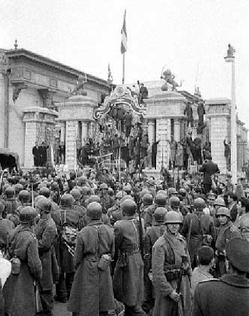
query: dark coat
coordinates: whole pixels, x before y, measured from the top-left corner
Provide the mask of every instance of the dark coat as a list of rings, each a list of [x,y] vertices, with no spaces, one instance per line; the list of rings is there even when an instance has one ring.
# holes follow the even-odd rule
[[[204,213],[198,216],[196,212],[187,214],[184,220],[182,229],[182,233],[189,243],[188,247],[191,259],[191,263],[194,264],[193,263],[196,258],[197,251],[200,247],[201,246],[206,244],[206,236],[208,235],[212,236],[212,239],[214,242],[215,238],[215,231],[214,224],[213,220],[211,216]]]
[[[171,236],[165,232],[164,235],[157,240],[153,247],[152,262],[152,266],[153,282],[155,289],[156,298],[153,316],[159,316],[172,315],[175,305],[174,301],[169,296],[173,290],[175,290],[177,286],[177,279],[168,280],[165,273],[172,270],[181,268],[182,264],[182,256],[186,256],[188,261],[186,268],[186,275],[183,274],[180,289],[180,293],[182,294],[181,305],[179,302],[179,307],[182,311],[181,315],[185,316],[189,315],[191,300],[190,283],[189,278],[191,273],[189,256],[187,251],[185,239],[179,234],[176,236]]]
[[[203,172],[204,173],[203,184],[212,184],[212,180],[211,176],[216,173],[219,173],[220,171],[217,164],[213,163],[211,160],[209,160],[201,166],[199,170],[199,172]]]
[[[40,259],[42,263],[42,269],[43,273],[39,283],[43,291],[52,290],[53,286],[52,263],[52,255],[51,250],[55,242],[57,234],[57,229],[55,224],[51,217],[46,219],[40,219],[35,229],[35,231],[38,241],[38,247]]]
[[[224,275],[220,280],[216,279],[212,279],[207,281],[204,281],[198,284],[195,290],[194,297],[194,304],[192,314],[192,316],[236,316],[249,316],[249,280],[245,278],[233,276],[234,275]]]
[[[133,217],[127,217],[126,219],[118,221],[114,224],[115,242],[115,253],[118,257],[115,268],[113,282],[115,298],[120,301],[129,306],[133,306],[138,305],[143,301],[144,291],[144,286],[143,282],[144,278],[144,266],[142,258],[139,249],[139,232],[138,228],[139,222]]]
[[[38,241],[30,228],[21,225],[14,229],[11,235],[10,241],[14,243],[13,250],[10,254],[15,254],[19,258],[21,262],[20,274],[17,275],[11,274],[4,286],[5,312],[13,316],[34,316],[36,311],[35,300],[34,280],[40,280],[42,272],[42,267],[38,252]]]
[[[81,230],[77,238],[77,242],[74,260],[75,261],[76,271],[68,305],[68,310],[72,312],[79,313],[79,316],[99,315],[99,312],[111,310],[115,308],[114,303],[114,299],[110,267],[103,271],[98,268],[98,265],[101,255],[106,254],[114,255],[114,238],[113,229],[99,221],[91,221],[88,225]]]
[[[7,245],[8,239],[11,232],[14,228],[14,226],[13,222],[7,219],[0,218],[0,249],[5,249]]]

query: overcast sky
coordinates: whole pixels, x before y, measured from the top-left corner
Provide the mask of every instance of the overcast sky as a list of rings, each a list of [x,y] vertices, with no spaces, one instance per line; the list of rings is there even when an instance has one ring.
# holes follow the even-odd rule
[[[122,56],[120,52],[121,31],[124,9],[128,10],[127,15],[128,50],[126,54],[126,83],[141,81],[158,80],[163,67],[168,68],[174,73],[178,82],[183,81],[183,88],[193,94],[195,85],[199,86],[203,98],[226,97],[230,98],[231,92],[231,65],[224,61],[229,42],[236,48],[236,92],[237,106],[240,119],[249,126],[249,0],[243,0],[84,0],[0,0],[0,47],[8,49],[13,48],[14,40],[18,40],[19,48],[24,48],[58,61],[67,65],[92,74],[107,80],[107,67],[110,62],[115,84],[121,83],[122,73]]]

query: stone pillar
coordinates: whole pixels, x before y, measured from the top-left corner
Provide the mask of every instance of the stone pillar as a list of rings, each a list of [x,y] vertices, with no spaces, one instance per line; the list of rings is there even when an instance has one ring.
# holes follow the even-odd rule
[[[25,142],[24,161],[24,167],[29,169],[34,167],[34,161],[32,153],[32,149],[34,145],[35,147],[35,142],[37,141],[36,136],[36,132],[37,126],[36,122],[35,122],[29,121],[31,122],[26,122],[25,127]]]
[[[209,126],[210,130],[209,133],[210,137],[209,137],[211,144],[211,153],[213,162],[217,163],[219,167],[221,174],[227,172],[226,163],[226,159],[224,155],[224,141],[229,142],[231,138],[230,131],[230,102],[228,99],[220,100],[206,100],[207,111],[206,116],[209,120]]]
[[[61,129],[60,142],[61,142],[65,143],[65,139],[66,129],[66,122],[62,121],[60,125],[61,125]]]
[[[66,124],[66,149],[65,162],[69,169],[75,169],[75,168],[77,164],[76,152],[77,138],[77,121],[67,121]]]
[[[181,135],[180,124],[180,120],[177,120],[177,118],[174,122],[174,140],[177,142],[179,142],[181,138],[180,133]]]
[[[86,121],[82,121],[82,137],[81,135],[82,142],[82,146],[86,144],[86,140],[88,137],[88,122]]]
[[[168,169],[170,149],[169,146],[170,136],[171,124],[171,120],[166,118],[160,118],[162,119],[157,119],[156,132],[157,137],[158,141],[160,139],[157,149],[156,169],[159,170],[161,169],[162,165]]]
[[[152,144],[155,140],[156,142],[155,135],[155,120],[149,120],[148,123],[148,133],[149,143]]]

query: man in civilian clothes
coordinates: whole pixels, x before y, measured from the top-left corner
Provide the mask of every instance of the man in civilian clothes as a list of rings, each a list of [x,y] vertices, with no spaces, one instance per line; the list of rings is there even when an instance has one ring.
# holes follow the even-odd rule
[[[194,295],[194,304],[191,316],[214,316],[218,315],[235,316],[248,315],[249,307],[249,281],[246,277],[246,275],[249,271],[249,243],[245,240],[239,238],[235,238],[228,242],[226,246],[226,254],[229,266],[229,273],[225,275],[220,279],[213,279],[201,282],[196,287]]]
[[[214,173],[219,173],[220,171],[217,164],[213,163],[212,161],[212,157],[210,156],[207,157],[207,162],[204,163],[199,170],[199,172],[203,172],[204,174],[203,184],[204,188],[205,194],[209,193],[211,191],[212,183],[212,175],[216,174]]]

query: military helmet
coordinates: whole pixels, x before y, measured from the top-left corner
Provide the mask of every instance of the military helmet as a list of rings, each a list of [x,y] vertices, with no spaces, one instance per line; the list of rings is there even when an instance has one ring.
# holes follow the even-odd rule
[[[91,192],[91,188],[87,186],[83,186],[82,189],[82,195],[89,195]]]
[[[179,208],[180,206],[180,200],[177,196],[173,196],[171,197],[170,197],[169,201],[169,205],[174,208]]]
[[[157,191],[157,194],[163,194],[167,196],[168,195],[166,191],[162,189],[161,189]]]
[[[183,188],[180,188],[178,191],[179,195],[182,195],[180,196],[185,197],[187,195],[187,191]]]
[[[102,183],[99,188],[101,189],[99,190],[108,189],[108,187],[106,183]]]
[[[56,182],[52,182],[50,188],[51,190],[55,191],[59,190],[59,184]]]
[[[71,207],[73,205],[74,199],[72,195],[67,193],[65,194],[61,197],[61,206],[66,207]]]
[[[19,183],[17,183],[14,188],[15,189],[15,193],[18,194],[19,194],[20,191],[23,190],[23,185]]]
[[[154,218],[156,222],[165,222],[165,217],[167,213],[167,211],[165,207],[157,207],[153,215]]]
[[[97,220],[101,218],[102,214],[102,206],[97,202],[92,202],[87,205],[87,213],[86,211],[87,216],[93,220]]]
[[[219,196],[216,200],[215,198],[214,205],[215,206],[220,206],[223,207],[221,206],[225,207],[226,206],[225,203],[224,199],[220,197]]]
[[[127,194],[123,196],[121,200],[121,204],[122,203],[126,200],[133,200],[133,197],[131,195],[127,195]]]
[[[170,187],[169,189],[168,187],[168,194],[169,196],[174,194],[178,194],[175,188],[174,187]]]
[[[116,199],[122,199],[124,195],[125,195],[127,194],[123,191],[118,191],[115,196]]]
[[[70,193],[76,201],[80,200],[81,196],[81,194],[79,190],[75,188],[73,188],[70,192]]]
[[[100,203],[101,201],[100,197],[97,195],[92,195],[88,198],[90,199],[87,199],[87,203],[89,204],[93,202],[95,202]]]
[[[181,213],[174,211],[169,211],[165,216],[165,223],[168,224],[182,224],[183,221]]]
[[[231,219],[230,210],[228,208],[224,207],[220,207],[217,211],[216,213],[216,217],[220,216],[218,215],[223,215]]]
[[[81,186],[86,185],[87,181],[87,178],[82,176],[83,177],[78,178],[78,181],[77,182],[79,186]]]
[[[47,198],[50,196],[50,190],[46,187],[42,187],[39,191],[38,193],[40,194],[38,195],[42,195]]]
[[[30,193],[26,190],[21,190],[19,193],[18,198],[19,196],[19,200],[23,203],[26,203],[30,201]]]
[[[156,195],[155,200],[155,204],[159,206],[165,206],[166,204],[166,195],[162,193],[160,193]]]
[[[128,199],[124,201],[121,204],[121,210],[127,215],[133,215],[135,214],[137,205],[136,205],[135,201],[131,199]]]
[[[147,193],[147,194],[144,195],[142,199],[144,205],[151,205],[153,202],[153,196],[152,195]]]
[[[193,203],[193,205],[196,210],[200,210],[201,211],[206,207],[206,203],[205,203],[204,199],[203,199],[199,197],[200,198],[196,198]]]
[[[51,208],[52,204],[50,200],[49,200],[43,196],[43,197],[37,200],[35,204],[36,208],[40,210],[46,212],[44,213],[49,213],[51,212]]]
[[[28,206],[21,209],[19,217],[20,223],[25,224],[26,224],[30,223],[34,221],[38,218],[38,214],[36,210],[32,207],[30,206]]]
[[[140,192],[139,197],[140,195],[140,199],[142,199],[145,194],[150,194],[150,191],[148,189],[144,189]]]
[[[124,186],[123,189],[127,194],[131,193],[132,189],[130,185],[128,184]]]
[[[6,188],[4,192],[4,194],[5,194],[7,198],[11,198],[14,197],[15,193],[14,187],[10,186]]]

